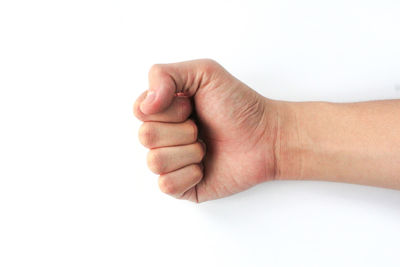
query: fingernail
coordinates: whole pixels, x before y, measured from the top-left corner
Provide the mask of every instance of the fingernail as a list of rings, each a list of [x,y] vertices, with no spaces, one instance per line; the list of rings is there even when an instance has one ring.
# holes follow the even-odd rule
[[[205,152],[207,149],[207,147],[205,143],[202,139],[201,140],[199,137],[198,141],[203,147]]]
[[[154,101],[155,97],[155,92],[153,91],[148,91],[146,97],[144,101],[144,103],[149,104],[150,104]]]
[[[148,91],[146,97],[140,105],[140,109],[141,109],[143,113],[143,106],[145,106],[149,105],[154,101],[156,93],[153,91]]]

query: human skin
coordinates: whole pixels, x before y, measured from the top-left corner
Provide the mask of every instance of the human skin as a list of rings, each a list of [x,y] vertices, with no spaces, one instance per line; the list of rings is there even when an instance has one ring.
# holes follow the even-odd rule
[[[165,193],[180,199],[186,199],[198,203],[231,195],[247,189],[262,182],[273,180],[315,180],[344,182],[400,189],[400,100],[393,100],[352,103],[304,102],[275,101],[262,96],[227,72],[224,68],[213,60],[204,59],[170,64],[154,64],[149,72],[149,89],[136,100],[134,107],[134,115],[143,122],[139,132],[139,141],[150,150],[147,159],[150,170],[159,175],[159,188]]]

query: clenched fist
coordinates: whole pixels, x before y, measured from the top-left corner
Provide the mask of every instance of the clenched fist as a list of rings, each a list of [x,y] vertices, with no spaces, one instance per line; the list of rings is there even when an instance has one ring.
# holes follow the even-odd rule
[[[211,60],[196,60],[186,62],[153,66],[149,73],[149,90],[141,95],[135,103],[134,112],[137,117],[144,122],[139,133],[140,141],[149,148],[148,163],[150,169],[160,175],[159,184],[162,191],[175,197],[200,202],[223,197],[242,191],[261,182],[276,179],[291,179],[302,180],[307,179],[353,183],[397,189],[400,189],[400,100],[373,101],[354,103],[305,102],[289,102],[272,100],[263,97],[231,75],[217,63]]]
[[[215,61],[204,59],[171,64],[156,64],[149,70],[149,89],[138,98],[134,106],[134,115],[143,122],[139,132],[140,142],[149,149],[147,160],[149,169],[159,175],[159,186],[162,191],[177,198],[198,202],[224,197],[244,190],[261,182],[274,179],[278,171],[276,151],[279,137],[279,110],[276,102],[265,98],[231,75]]]

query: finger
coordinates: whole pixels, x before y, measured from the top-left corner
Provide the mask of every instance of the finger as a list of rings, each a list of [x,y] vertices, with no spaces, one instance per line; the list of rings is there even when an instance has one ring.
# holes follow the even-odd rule
[[[146,97],[147,92],[143,92],[138,98],[135,102],[133,110],[135,115],[139,120],[144,121],[149,121],[172,122],[183,122],[188,118],[191,113],[192,109],[192,105],[188,97],[175,97],[172,102],[170,106],[162,112],[149,115],[144,114],[140,109],[140,105]]]
[[[190,165],[172,172],[165,174],[159,176],[158,182],[160,190],[165,193],[179,198],[189,189],[198,183],[203,177],[203,173],[202,169],[199,164],[192,164]]]
[[[196,60],[170,64],[157,64],[152,66],[149,72],[149,88],[147,96],[140,106],[141,111],[145,114],[152,114],[160,112],[166,109],[171,103],[176,94],[180,94],[188,96],[194,96],[199,88],[200,89],[211,81],[217,71],[224,70],[219,64],[212,60],[206,59]]]
[[[189,145],[179,146],[158,148],[150,150],[147,157],[147,162],[149,169],[153,172],[157,174],[163,174],[171,172],[191,164],[200,163],[205,153],[203,145],[198,142]]]
[[[164,147],[185,145],[194,143],[197,139],[197,133],[198,133],[196,124],[192,120],[188,120],[182,123],[174,123],[152,122],[144,122],[139,130],[139,140],[145,147],[150,148]]]

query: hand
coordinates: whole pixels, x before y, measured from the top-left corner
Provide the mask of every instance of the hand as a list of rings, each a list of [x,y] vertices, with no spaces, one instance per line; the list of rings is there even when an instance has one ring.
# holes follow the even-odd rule
[[[138,98],[134,106],[134,115],[144,122],[139,131],[139,138],[142,144],[150,149],[148,156],[148,166],[154,173],[159,174],[159,186],[162,191],[175,197],[196,202],[200,202],[223,197],[245,190],[261,182],[274,179],[276,175],[277,165],[275,153],[275,146],[278,135],[278,109],[276,103],[260,95],[230,74],[216,62],[206,59],[170,64],[156,64],[149,71],[149,89]]]
[[[196,60],[172,64],[154,65],[149,72],[150,89],[139,97],[134,106],[134,113],[140,120],[144,121],[139,134],[140,141],[149,148],[148,163],[150,169],[160,175],[159,184],[162,191],[175,197],[200,202],[223,197],[242,191],[261,182],[276,179],[303,180],[307,179],[353,183],[400,189],[400,100],[373,101],[354,103],[296,102],[274,101],[263,97],[231,75],[213,60]]]

